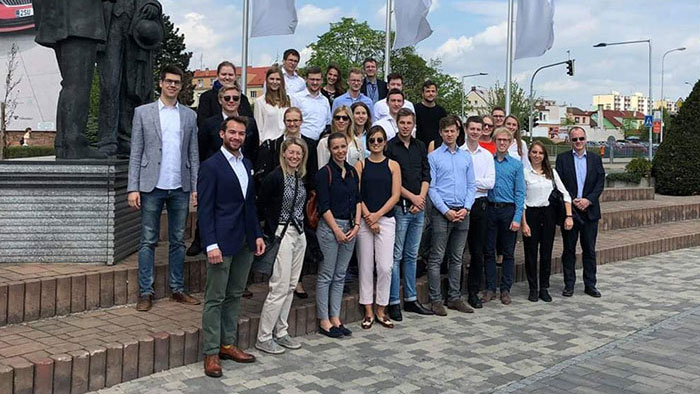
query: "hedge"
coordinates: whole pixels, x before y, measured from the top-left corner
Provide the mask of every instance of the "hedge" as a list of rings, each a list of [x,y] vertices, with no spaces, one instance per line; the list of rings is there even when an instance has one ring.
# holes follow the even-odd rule
[[[34,157],[47,156],[51,156],[55,155],[53,146],[11,146],[5,148],[5,158],[9,159],[16,158]]]

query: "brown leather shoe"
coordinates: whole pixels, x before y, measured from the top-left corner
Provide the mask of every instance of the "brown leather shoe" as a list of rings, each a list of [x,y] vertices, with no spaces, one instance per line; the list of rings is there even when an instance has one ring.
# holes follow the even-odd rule
[[[447,316],[447,312],[444,306],[442,301],[432,301],[431,304],[431,309],[434,313],[435,315],[440,316]]]
[[[179,303],[194,305],[198,305],[202,302],[197,299],[187,294],[187,293],[182,292],[180,293],[174,293],[171,295],[171,299]]]
[[[510,291],[501,291],[500,299],[501,299],[502,304],[507,305],[511,304],[511,298],[509,292]]]
[[[496,293],[489,290],[486,290],[484,293],[483,298],[482,296],[481,301],[482,303],[486,303],[488,302],[496,299]]]
[[[142,295],[141,297],[140,295],[138,302],[136,306],[136,310],[139,311],[143,312],[148,311],[152,308],[152,296],[150,295]]]
[[[447,302],[447,308],[457,310],[464,313],[473,313],[474,311],[473,309],[466,305],[466,304],[461,298],[459,299]]]
[[[222,376],[222,371],[220,363],[219,355],[205,355],[204,362],[204,370],[206,375],[210,377],[218,378]]]
[[[255,356],[247,353],[232,345],[224,346],[220,346],[220,351],[219,356],[221,359],[232,360],[239,363],[251,363],[256,360]]]

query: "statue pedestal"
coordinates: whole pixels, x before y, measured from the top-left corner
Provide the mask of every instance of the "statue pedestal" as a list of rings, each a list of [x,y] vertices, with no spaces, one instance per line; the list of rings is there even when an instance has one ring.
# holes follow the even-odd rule
[[[141,230],[140,213],[128,207],[127,198],[128,160],[98,161],[81,160],[77,161],[48,159],[40,160],[0,160],[0,263],[95,263],[114,264],[137,250]]]

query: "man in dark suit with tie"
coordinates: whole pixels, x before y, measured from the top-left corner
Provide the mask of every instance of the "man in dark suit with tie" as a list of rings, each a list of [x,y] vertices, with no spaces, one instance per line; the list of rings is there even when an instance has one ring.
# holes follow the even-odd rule
[[[380,100],[384,99],[387,95],[388,90],[386,81],[378,79],[377,74],[377,64],[375,59],[371,58],[366,58],[363,63],[363,67],[365,75],[361,89],[361,93],[365,95],[371,99],[373,104]]]
[[[199,199],[198,209],[202,246],[207,251],[207,275],[202,324],[205,375],[218,378],[222,375],[220,358],[246,363],[254,362],[256,358],[233,345],[236,341],[240,303],[254,255],[262,255],[266,250],[256,212],[254,184],[252,177],[252,163],[240,152],[246,137],[247,118],[239,116],[230,116],[220,126],[220,137],[223,141],[221,150],[201,164],[197,187]]]
[[[585,293],[593,297],[601,297],[601,293],[596,288],[596,264],[595,247],[598,228],[598,222],[601,217],[599,198],[604,188],[605,174],[601,159],[598,155],[587,153],[586,148],[586,131],[580,127],[573,127],[569,132],[569,137],[573,148],[571,153],[567,152],[557,155],[556,162],[556,169],[562,181],[573,200],[574,227],[570,230],[562,230],[563,246],[562,260],[565,286],[562,295],[568,297],[573,296],[576,277],[575,269],[576,255],[576,245],[580,235],[583,258],[583,277],[585,289]]]

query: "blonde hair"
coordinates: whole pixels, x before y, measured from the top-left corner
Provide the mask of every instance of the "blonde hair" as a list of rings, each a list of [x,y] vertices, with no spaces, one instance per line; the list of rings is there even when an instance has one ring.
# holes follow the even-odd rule
[[[265,87],[265,102],[273,106],[277,106],[281,108],[290,107],[291,105],[290,99],[286,92],[284,76],[281,69],[277,64],[274,64],[267,70],[265,78],[266,83],[268,78],[271,74],[278,74],[281,79],[280,88],[276,91],[271,91],[267,85]]]
[[[508,129],[503,126],[501,127],[496,128],[492,134],[492,141],[496,142],[496,137],[499,135],[504,134],[508,136],[511,142],[513,141],[513,137],[512,133]]]
[[[287,137],[282,143],[280,150],[279,160],[281,169],[284,175],[290,175],[295,172],[288,166],[284,157],[284,154],[290,146],[295,145],[299,146],[302,151],[302,159],[297,168],[297,172],[300,177],[304,177],[306,173],[306,166],[308,155],[308,149],[307,145],[304,140],[298,137]]]
[[[342,105],[337,108],[333,113],[331,124],[331,133],[341,133],[346,136],[346,141],[348,144],[353,143],[359,150],[360,148],[359,144],[357,143],[354,124],[354,116],[352,111],[349,106]],[[348,126],[347,130],[343,131],[336,129],[334,117],[341,112],[345,112],[345,115],[349,117]]]

